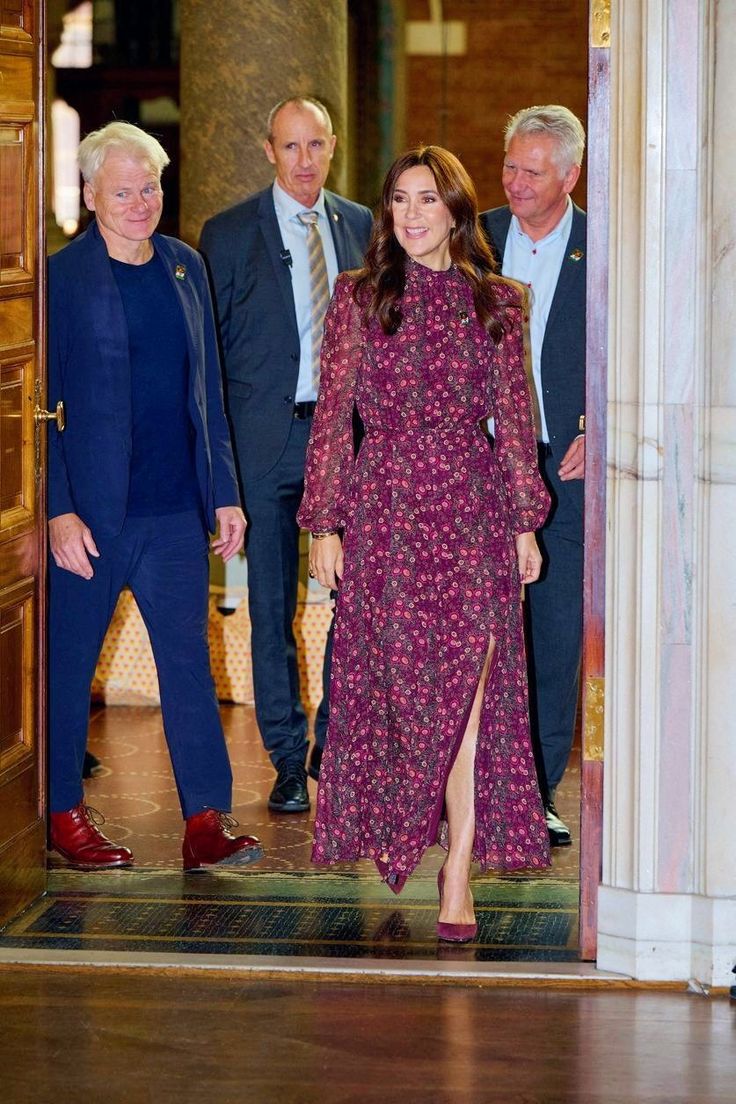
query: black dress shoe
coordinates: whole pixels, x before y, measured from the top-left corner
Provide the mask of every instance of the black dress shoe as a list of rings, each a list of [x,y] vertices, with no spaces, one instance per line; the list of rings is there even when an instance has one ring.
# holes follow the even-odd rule
[[[314,744],[311,750],[307,770],[308,776],[317,781],[319,780],[323,748],[316,744]]]
[[[554,802],[550,801],[545,804],[544,811],[549,836],[550,846],[555,847],[571,846],[572,841],[571,833],[567,825],[562,821],[557,812]]]
[[[98,759],[88,751],[85,750],[82,776],[84,780],[92,777],[95,773],[101,769],[102,765]]]
[[[309,811],[310,805],[306,782],[307,775],[305,767],[301,763],[285,761],[277,769],[277,778],[268,800],[268,808],[273,811],[285,813],[300,813]]]

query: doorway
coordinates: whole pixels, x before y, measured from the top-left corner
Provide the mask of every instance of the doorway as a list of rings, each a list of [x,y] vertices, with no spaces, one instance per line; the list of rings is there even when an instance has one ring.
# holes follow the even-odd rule
[[[585,669],[583,683],[583,739],[578,750],[580,773],[577,779],[573,766],[558,802],[562,814],[577,824],[579,807],[582,824],[580,853],[576,847],[560,854],[555,868],[560,874],[552,911],[557,914],[558,941],[554,953],[579,957],[577,929],[579,888],[582,953],[584,958],[595,957],[595,900],[598,883],[602,780],[602,747],[598,737],[602,729],[602,678],[603,642],[602,573],[603,496],[599,493],[605,470],[600,449],[604,440],[602,400],[606,386],[601,384],[601,356],[605,346],[599,325],[589,337],[589,350],[597,357],[595,370],[598,385],[588,392],[588,432],[589,458],[586,585]],[[149,775],[163,791],[168,767],[165,753],[158,745],[156,711],[146,707],[119,706],[93,716],[91,728],[91,750],[99,752],[104,771],[90,781],[89,798],[93,805],[97,799],[115,828],[120,827],[127,838],[145,835],[146,802],[158,803],[147,781],[137,789],[132,777]],[[236,789],[237,812],[246,829],[260,835],[273,854],[273,868],[263,872],[263,885],[267,901],[285,893],[272,879],[290,872],[289,861],[301,863],[305,877],[285,880],[297,902],[312,891],[303,880],[313,876],[306,865],[309,846],[308,819],[286,818],[271,826],[258,786],[270,777],[270,766],[264,761],[254,734],[253,712],[240,705],[222,707],[237,773],[242,770]],[[606,76],[607,50],[593,46],[590,56],[588,207],[602,227],[607,217],[607,197],[602,189],[607,177],[602,155],[607,143],[607,91]],[[453,133],[449,104],[462,102],[461,62],[447,56],[438,58],[441,98],[434,110],[443,127],[437,138],[456,148],[481,177],[487,179],[488,164],[495,165],[497,159],[484,156],[473,162],[475,154],[499,143],[500,127],[486,118],[483,124],[488,132],[480,143],[474,134]],[[372,918],[365,924],[351,919],[357,947],[365,937],[380,931],[379,946],[395,950],[406,935],[406,919],[381,912],[381,902],[371,898],[358,870],[351,891],[346,871],[342,909],[355,906],[358,892]],[[508,916],[513,908],[518,915],[527,904],[529,930],[542,930],[532,917],[536,904],[550,904],[548,891],[517,878],[515,883],[500,878],[485,903],[490,911],[498,912],[500,936],[510,930]],[[155,872],[177,862],[179,825],[177,807],[165,797],[164,820],[150,833],[151,850],[141,852],[145,874],[144,885],[150,889]],[[562,96],[511,87],[504,90],[504,103],[495,109],[501,115],[516,108],[520,102],[542,102]],[[571,3],[571,20],[576,21],[577,49],[575,64],[580,70],[580,9],[587,19],[587,3]],[[430,900],[420,892],[410,911],[416,917],[429,916]],[[458,19],[478,19],[470,4],[451,5]],[[406,117],[397,112],[395,120],[396,133],[403,131],[407,145],[414,137],[406,131]],[[126,732],[139,729],[145,733],[146,757],[139,750],[138,738],[126,739]],[[489,939],[487,943],[506,958],[510,953],[508,942]],[[246,877],[251,897],[261,876],[257,867]],[[404,64],[416,65],[425,76],[428,71],[427,58],[404,59]],[[489,190],[481,198],[481,206],[489,207],[503,198]],[[543,943],[521,935],[519,944],[541,952]],[[88,913],[78,913],[77,925],[92,932]],[[213,888],[209,882],[195,891],[198,900],[211,893]],[[604,257],[601,235],[596,236],[596,255]],[[422,926],[415,923],[413,933],[422,944]],[[596,295],[603,296],[600,274],[596,276]],[[105,874],[104,883],[109,896],[112,891],[111,879]],[[426,870],[428,887],[433,883],[431,863]],[[565,53],[566,80],[570,75],[570,57]],[[585,117],[585,91],[583,87],[583,108],[570,104]],[[155,758],[149,767],[141,769],[149,753]],[[589,268],[595,266],[592,247],[588,254]],[[424,5],[408,4],[409,15]],[[514,884],[520,895],[513,899],[509,886]],[[374,5],[350,5],[354,12]],[[420,125],[416,111],[407,112]],[[256,795],[251,813],[250,792]],[[373,197],[356,196],[372,203]],[[580,800],[580,777],[584,794]],[[582,44],[587,59],[587,42]],[[581,872],[578,882],[578,858]],[[323,948],[319,954],[331,954]]]

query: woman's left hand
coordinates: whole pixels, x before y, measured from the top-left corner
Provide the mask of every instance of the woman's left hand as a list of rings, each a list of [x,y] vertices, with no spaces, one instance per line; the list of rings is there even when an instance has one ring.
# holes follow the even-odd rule
[[[518,534],[515,539],[519,573],[522,584],[532,583],[538,579],[541,571],[542,563],[542,556],[537,543],[534,531]]]

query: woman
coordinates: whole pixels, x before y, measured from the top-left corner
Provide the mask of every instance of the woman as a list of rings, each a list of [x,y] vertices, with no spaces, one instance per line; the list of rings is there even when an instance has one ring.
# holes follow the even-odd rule
[[[448,850],[439,879],[439,938],[465,942],[477,933],[469,882],[471,861],[500,871],[549,865],[548,840],[529,738],[520,587],[537,579],[542,561],[533,533],[544,521],[550,502],[537,469],[531,400],[524,365],[524,293],[519,286],[494,275],[494,262],[478,228],[475,188],[458,159],[438,146],[410,150],[388,172],[364,270],[339,277],[326,320],[320,394],[310,443],[300,524],[312,531],[310,570],[323,586],[339,587],[328,736],[318,796],[313,862],[330,863],[370,857],[393,890],[398,893],[428,847],[439,840]],[[357,461],[353,460],[351,420],[355,402],[366,429]],[[495,420],[495,450],[491,450],[480,423],[491,414]]]

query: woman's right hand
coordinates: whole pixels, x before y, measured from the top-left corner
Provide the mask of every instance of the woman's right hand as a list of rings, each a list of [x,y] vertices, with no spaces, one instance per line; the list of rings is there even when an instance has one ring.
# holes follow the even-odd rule
[[[315,578],[322,586],[335,591],[338,586],[338,581],[343,577],[344,563],[342,542],[338,534],[332,534],[321,538],[312,538],[309,559],[309,571],[310,577]]]
[[[517,535],[515,539],[519,574],[521,583],[526,584],[534,582],[539,578],[542,566],[542,556],[538,546],[534,532],[526,532]]]

